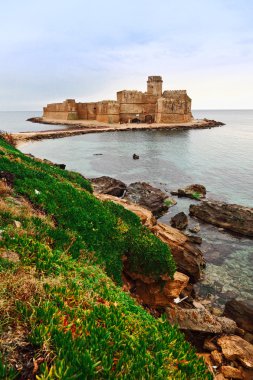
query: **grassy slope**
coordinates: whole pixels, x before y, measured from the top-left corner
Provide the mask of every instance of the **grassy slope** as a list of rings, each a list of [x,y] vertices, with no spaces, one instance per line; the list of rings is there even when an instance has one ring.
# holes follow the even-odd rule
[[[3,364],[0,368],[0,378],[15,378],[16,373],[12,371],[10,363],[19,363],[19,375],[33,372],[37,379],[108,379],[112,378],[139,379],[153,378],[158,379],[210,379],[203,362],[199,359],[179,331],[163,319],[154,319],[121,289],[122,256],[127,255],[132,270],[157,277],[164,272],[173,276],[175,265],[167,246],[145,229],[135,215],[115,204],[108,202],[102,204],[92,195],[89,183],[78,174],[65,171],[30,159],[0,139],[0,170],[14,175],[12,189],[1,183],[0,224],[2,235],[0,242],[0,308]],[[15,349],[9,350],[8,341],[14,342]],[[21,222],[21,226],[15,226],[14,220]],[[33,363],[29,368],[28,361]]]

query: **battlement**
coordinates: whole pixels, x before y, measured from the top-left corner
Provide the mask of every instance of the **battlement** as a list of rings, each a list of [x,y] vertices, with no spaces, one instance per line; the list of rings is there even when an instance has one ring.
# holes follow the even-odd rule
[[[187,91],[185,90],[167,90],[165,91],[164,91],[162,95],[164,96],[162,97],[167,97],[171,95],[173,96],[174,95],[186,95],[187,93]]]
[[[122,94],[120,93],[127,94],[143,94],[143,93],[142,91],[134,90],[120,90],[122,91],[118,91],[117,94]]]
[[[103,100],[96,103],[97,104],[106,104],[104,103],[109,104],[117,104],[119,103],[115,100]]]
[[[152,82],[163,82],[162,79],[162,77],[160,76],[148,76],[148,83],[149,81]]]

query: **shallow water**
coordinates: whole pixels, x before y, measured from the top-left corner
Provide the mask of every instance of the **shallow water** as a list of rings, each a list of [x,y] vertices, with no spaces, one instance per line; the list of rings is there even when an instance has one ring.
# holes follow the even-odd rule
[[[193,111],[195,119],[205,117],[226,123],[224,127],[202,130],[180,131],[137,131],[91,134],[60,139],[26,143],[20,146],[21,151],[43,158],[47,158],[55,162],[67,164],[67,169],[78,171],[88,177],[107,175],[120,179],[128,183],[138,181],[147,181],[168,192],[181,186],[185,186],[192,183],[201,183],[207,187],[209,198],[221,199],[231,203],[235,203],[253,207],[253,110],[233,111]],[[222,304],[228,299],[234,297],[242,299],[253,298],[253,240],[235,236],[219,230],[212,226],[201,224],[201,230],[199,234],[203,239],[202,249],[205,253],[207,264],[204,278],[197,290],[202,295],[214,294],[216,303]],[[9,127],[11,131],[49,129],[50,126],[20,122],[18,126],[17,114],[15,121]],[[178,205],[173,207],[161,220],[168,223],[172,215],[183,210],[188,213],[189,204],[194,201],[186,199],[178,199]],[[140,156],[139,160],[132,160],[133,152]],[[2,117],[0,112],[0,129],[4,129],[1,122]],[[26,117],[37,116],[33,113]],[[193,225],[196,221],[190,220]]]

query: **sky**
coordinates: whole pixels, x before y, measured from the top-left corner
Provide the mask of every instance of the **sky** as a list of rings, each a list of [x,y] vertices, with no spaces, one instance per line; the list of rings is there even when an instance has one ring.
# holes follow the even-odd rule
[[[51,102],[60,102],[67,98],[74,98],[78,101],[90,101],[108,99],[116,99],[116,92],[123,89],[131,89],[146,90],[146,83],[148,75],[162,75],[164,89],[186,89],[192,100],[192,109],[253,109],[253,0],[129,0],[125,1],[113,0],[11,0],[1,1],[0,8],[0,110],[41,110],[44,105]]]

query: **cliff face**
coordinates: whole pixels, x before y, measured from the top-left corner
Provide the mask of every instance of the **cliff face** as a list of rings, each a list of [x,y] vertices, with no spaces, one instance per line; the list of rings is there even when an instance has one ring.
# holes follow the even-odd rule
[[[135,378],[168,378],[191,378],[212,379],[202,361],[198,358],[178,330],[163,319],[155,319],[143,309],[117,285],[122,283],[121,274],[125,255],[129,258],[129,270],[137,275],[165,281],[172,278],[175,271],[175,265],[167,245],[161,242],[141,224],[138,217],[121,207],[110,202],[101,202],[92,195],[90,183],[77,173],[69,172],[26,156],[0,139],[0,198],[0,291],[1,297],[0,312],[2,324],[1,337],[1,360],[0,371],[2,378],[12,378],[16,375],[25,378],[31,378],[35,376],[68,379],[74,377],[81,379],[128,377]]]

